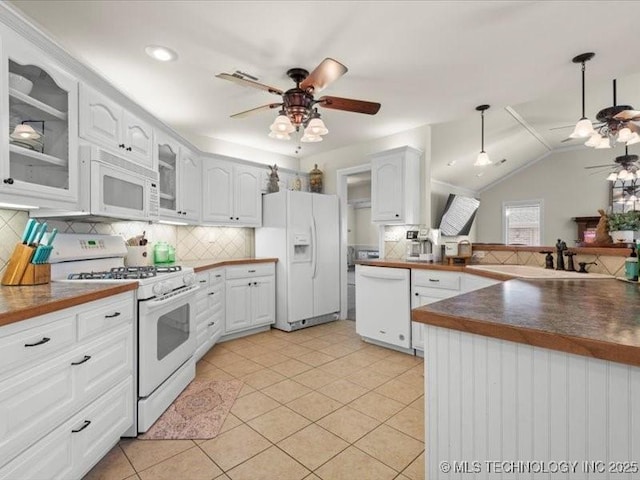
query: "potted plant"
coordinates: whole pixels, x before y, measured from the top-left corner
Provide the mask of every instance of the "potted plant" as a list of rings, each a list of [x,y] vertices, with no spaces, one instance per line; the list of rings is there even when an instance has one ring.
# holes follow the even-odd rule
[[[614,243],[632,243],[640,232],[640,211],[627,211],[629,212],[617,213],[613,213],[609,215],[609,231]]]

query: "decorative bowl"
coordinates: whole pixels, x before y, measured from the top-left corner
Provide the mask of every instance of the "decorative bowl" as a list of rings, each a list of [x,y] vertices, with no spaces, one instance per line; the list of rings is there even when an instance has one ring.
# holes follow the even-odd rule
[[[9,72],[9,87],[14,89],[26,95],[29,95],[33,87],[33,82],[22,76],[11,72]]]

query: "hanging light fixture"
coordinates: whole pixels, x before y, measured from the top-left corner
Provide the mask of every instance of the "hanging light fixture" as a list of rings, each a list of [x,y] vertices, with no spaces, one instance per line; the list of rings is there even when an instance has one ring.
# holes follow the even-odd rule
[[[292,133],[295,129],[288,116],[286,115],[284,110],[280,110],[279,114],[271,125],[270,128],[271,133],[275,133],[286,134]]]
[[[638,163],[638,155],[628,153],[628,147],[625,146],[625,154],[615,158],[614,162],[617,164],[616,169],[607,176],[607,180],[612,182],[621,181],[625,182],[629,181],[633,181],[639,178],[638,173],[640,170]]]
[[[586,138],[591,136],[595,133],[591,121],[586,117],[585,110],[585,63],[590,60],[596,55],[592,52],[584,53],[577,56],[572,59],[572,63],[581,63],[582,94],[581,98],[582,102],[582,116],[575,126],[574,131],[569,136],[569,138]]]
[[[476,107],[476,110],[481,112],[481,150],[473,166],[484,166],[488,165],[492,163],[488,155],[484,149],[484,112],[490,108],[490,105],[481,105]]]

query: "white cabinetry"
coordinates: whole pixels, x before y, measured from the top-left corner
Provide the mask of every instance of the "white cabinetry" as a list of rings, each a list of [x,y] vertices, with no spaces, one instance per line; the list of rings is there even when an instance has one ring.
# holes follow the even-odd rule
[[[0,201],[25,204],[37,207],[68,207],[78,202],[78,160],[77,137],[78,85],[76,80],[62,69],[39,49],[12,33],[6,32],[2,38],[2,63],[0,89],[2,97],[1,130],[6,133],[0,139],[2,153],[0,161]],[[16,126],[33,130],[22,135],[15,132]],[[32,84],[31,88],[27,87],[28,81]],[[18,84],[13,83],[17,78]]]
[[[200,218],[201,202],[201,165],[200,158],[192,152],[167,136],[156,132],[157,141],[154,155],[157,160],[160,183],[160,216],[164,218],[179,218],[185,220],[197,222]]]
[[[0,350],[11,353],[3,357],[3,367],[0,374],[0,445],[0,479],[59,478],[80,478],[103,456],[133,424],[134,408],[134,293],[125,293],[116,296],[5,326],[0,329]]]
[[[153,132],[151,126],[138,118],[104,95],[88,86],[83,85],[80,89],[80,136],[89,141],[121,153],[122,156],[148,168],[155,170],[153,151]]]
[[[257,227],[262,224],[261,179],[264,171],[258,168],[216,158],[208,158],[203,160],[203,207],[202,218],[203,222],[220,223],[228,225],[249,226]]]
[[[224,329],[225,317],[225,268],[216,268],[214,269],[197,273],[197,281],[200,289],[196,295],[196,312],[197,342],[198,346],[195,355],[196,362],[215,344],[222,334]]]
[[[249,264],[240,266],[226,267],[226,300],[225,304],[226,312],[225,334],[241,331],[271,324],[275,322],[275,266],[272,262],[263,264]]]
[[[372,222],[384,224],[420,224],[420,161],[422,153],[410,147],[401,147],[395,149],[371,155],[371,168],[372,176],[371,209]]]
[[[433,270],[419,269],[411,269],[411,309],[415,308],[465,293],[499,283],[499,281],[471,274]],[[412,322],[412,347],[417,350],[424,351],[423,327],[420,323]]]
[[[410,269],[356,265],[356,330],[358,334],[367,339],[407,349],[411,347],[411,330],[409,290],[410,286]]]

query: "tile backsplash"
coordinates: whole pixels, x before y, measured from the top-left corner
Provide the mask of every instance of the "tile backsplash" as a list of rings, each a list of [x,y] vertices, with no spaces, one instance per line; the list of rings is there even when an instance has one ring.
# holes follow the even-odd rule
[[[224,227],[178,226],[140,222],[90,223],[46,220],[51,228],[55,227],[62,233],[88,233],[121,235],[126,238],[138,235],[145,231],[150,244],[159,241],[164,241],[176,247],[176,260],[192,260],[214,258],[240,258],[254,256],[254,230],[250,228]],[[21,235],[28,218],[28,213],[23,211],[8,210],[0,209],[0,275],[2,274],[16,243],[20,241]]]

